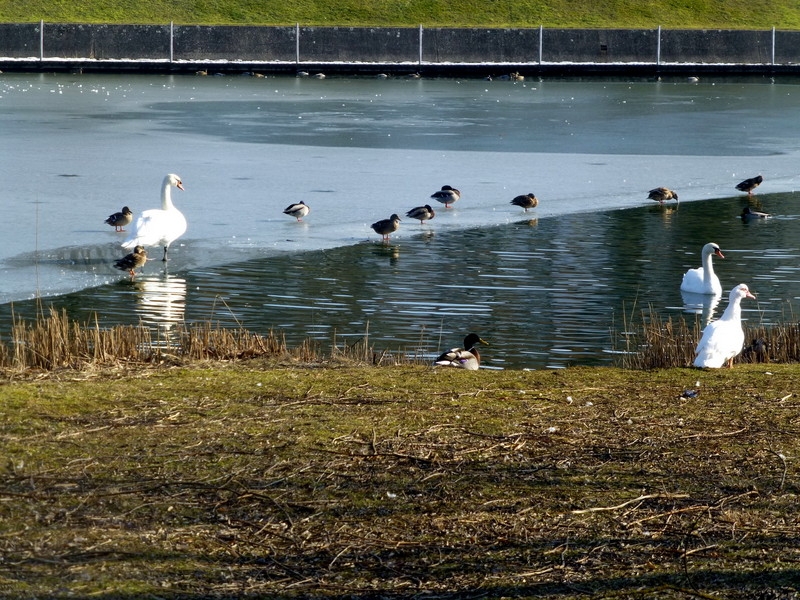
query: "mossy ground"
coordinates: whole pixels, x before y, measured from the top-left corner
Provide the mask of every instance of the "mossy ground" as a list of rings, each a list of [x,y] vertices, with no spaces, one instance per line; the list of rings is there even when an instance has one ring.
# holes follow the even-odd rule
[[[795,598],[800,580],[797,503],[800,444],[800,365],[743,365],[720,371],[677,369],[647,372],[607,368],[533,372],[453,371],[414,366],[325,368],[258,365],[251,363],[120,372],[58,372],[0,386],[0,437],[4,453],[0,503],[0,597],[52,597],[437,597]],[[700,389],[695,398],[681,397],[685,389]]]

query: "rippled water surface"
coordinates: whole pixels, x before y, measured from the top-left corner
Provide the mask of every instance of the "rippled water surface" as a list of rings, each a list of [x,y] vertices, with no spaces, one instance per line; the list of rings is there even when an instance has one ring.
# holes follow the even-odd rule
[[[97,315],[103,325],[145,322],[166,330],[172,322],[210,320],[262,332],[278,328],[292,345],[310,336],[324,343],[368,337],[379,348],[431,357],[475,330],[492,343],[483,353],[485,367],[534,368],[610,363],[623,320],[651,307],[664,315],[693,313],[697,299],[680,297],[681,273],[700,264],[699,249],[707,240],[719,242],[727,258],[716,265],[725,289],[746,281],[759,297],[745,305],[745,317],[758,322],[776,322],[791,314],[800,294],[797,193],[800,122],[795,117],[800,86],[765,81],[669,82],[536,82],[325,80],[167,77],[0,76],[0,119],[4,185],[0,193],[0,335],[9,330],[10,315],[35,316],[38,296],[80,320]],[[136,212],[157,206],[160,180],[167,171],[181,174],[187,189],[173,196],[189,221],[189,231],[173,248],[168,269],[156,259],[133,282],[111,267],[123,238],[101,222],[125,203]],[[406,219],[388,244],[381,243],[368,224],[423,203],[445,182],[460,188],[464,198],[450,210],[437,204],[437,217],[425,226]],[[772,220],[744,223],[737,217],[749,199],[732,188],[737,181],[759,172],[766,178],[751,204],[774,213]],[[681,205],[660,207],[645,198],[648,188],[665,184],[680,191]],[[313,207],[302,224],[280,214],[286,204],[302,199]],[[527,215],[508,203],[513,196],[534,191],[541,205]],[[705,310],[720,314],[727,300]]]

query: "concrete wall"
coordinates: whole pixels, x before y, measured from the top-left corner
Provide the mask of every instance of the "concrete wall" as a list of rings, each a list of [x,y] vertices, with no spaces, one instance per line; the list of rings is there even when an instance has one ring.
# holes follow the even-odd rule
[[[662,32],[661,47],[661,62],[742,63],[770,63],[772,59],[772,31],[694,30],[671,30]]]
[[[333,27],[304,27],[299,30],[299,50],[300,60],[307,62],[414,62],[419,61],[419,28],[355,28]]]
[[[540,29],[456,29],[433,28],[422,31],[422,56],[424,61],[429,62],[492,63],[525,63],[538,61],[539,37]]]
[[[220,60],[265,61],[296,61],[296,27],[209,26],[180,26],[174,28],[174,37],[173,60],[188,60],[192,61],[213,59]]]
[[[800,32],[776,31],[775,36],[776,40],[775,45],[776,50],[775,55],[775,60],[776,64],[800,64]]]
[[[72,59],[164,61],[224,61],[321,64],[336,63],[390,64],[394,63],[447,64],[481,64],[504,63],[520,65],[629,63],[634,64],[702,64],[765,65],[773,65],[800,65],[800,32],[776,31],[623,29],[539,29],[389,28],[127,25],[45,24],[0,24],[0,58]]]
[[[44,30],[44,56],[69,58],[112,59],[155,59],[169,57],[170,38],[168,26],[64,24],[46,24]]]
[[[0,56],[16,58],[38,57],[40,54],[40,24],[0,24]]]

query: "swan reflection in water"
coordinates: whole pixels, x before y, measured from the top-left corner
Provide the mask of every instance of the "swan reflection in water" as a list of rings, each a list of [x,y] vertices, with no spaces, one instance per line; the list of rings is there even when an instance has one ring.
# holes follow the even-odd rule
[[[184,323],[186,300],[186,282],[183,278],[171,276],[165,272],[161,275],[148,277],[135,280],[133,284],[136,294],[136,301],[135,312],[139,316],[140,322],[146,325],[157,328],[159,335],[168,345],[171,341],[172,334],[176,325]]]
[[[720,295],[703,294],[688,292],[681,290],[681,294],[683,303],[683,312],[693,314],[701,315],[702,328],[706,326],[712,318],[715,310],[721,299]]]

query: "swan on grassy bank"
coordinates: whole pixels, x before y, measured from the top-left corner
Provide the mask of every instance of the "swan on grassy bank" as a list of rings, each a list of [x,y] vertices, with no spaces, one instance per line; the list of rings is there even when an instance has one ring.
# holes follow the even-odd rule
[[[726,362],[730,368],[734,359],[743,349],[745,337],[741,322],[741,301],[745,298],[755,298],[746,284],[740,284],[731,290],[729,298],[729,303],[721,317],[707,325],[696,348],[696,357],[694,361],[694,366],[704,368],[721,368]]]

